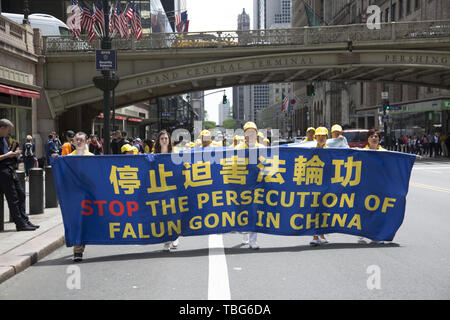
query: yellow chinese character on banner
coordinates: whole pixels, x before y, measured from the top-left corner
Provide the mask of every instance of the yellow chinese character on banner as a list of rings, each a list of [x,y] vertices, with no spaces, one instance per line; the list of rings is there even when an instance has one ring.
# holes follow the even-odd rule
[[[260,155],[259,159],[260,163],[256,166],[260,169],[257,180],[258,182],[262,182],[263,176],[265,182],[276,182],[280,184],[284,184],[284,180],[280,173],[286,173],[286,168],[281,168],[280,165],[285,165],[285,160],[280,160],[278,156],[274,156],[273,159],[267,159]]]
[[[119,187],[123,189],[125,194],[134,194],[135,189],[139,188],[141,184],[137,174],[139,168],[134,168],[127,165],[121,168],[114,166],[111,167],[110,179],[110,183],[113,184],[115,195],[120,193]]]
[[[333,164],[335,167],[335,176],[331,179],[331,183],[340,183],[344,187],[348,185],[353,186],[360,184],[361,174],[361,169],[362,161],[353,161],[353,156],[350,157],[348,157],[346,162],[343,160],[333,160]],[[346,169],[345,179],[341,173],[341,168],[343,164]],[[354,172],[355,172],[353,180],[351,180]]]
[[[297,157],[295,160],[294,174],[293,181],[296,182],[298,186],[299,185],[306,181],[306,165],[307,159],[302,156]]]
[[[236,155],[230,158],[225,158],[221,159],[222,171],[221,169],[220,173],[223,177],[223,183],[226,184],[232,183],[233,184],[239,184],[246,185],[246,176],[248,173],[247,167],[249,159],[247,158],[240,158]]]
[[[160,182],[160,186],[157,185],[156,179],[156,175],[155,170],[149,170],[150,180],[150,185],[151,187],[147,189],[148,193],[158,192],[162,192],[172,190],[176,190],[176,185],[168,186],[167,183],[166,179],[173,176],[173,172],[171,171],[165,171],[164,166],[164,164],[159,164],[158,167]]]
[[[192,165],[188,163],[183,164],[187,170],[183,170],[183,174],[185,177],[185,182],[184,185],[186,190],[188,186],[194,187],[212,185],[213,183],[211,176],[210,162],[205,162],[201,161]],[[192,170],[188,170],[192,168]]]
[[[324,164],[316,154],[308,162],[302,155],[295,159],[296,164],[295,164],[293,181],[298,183],[296,185],[301,185],[303,181],[307,185],[311,184],[322,185],[323,175],[323,170]]]

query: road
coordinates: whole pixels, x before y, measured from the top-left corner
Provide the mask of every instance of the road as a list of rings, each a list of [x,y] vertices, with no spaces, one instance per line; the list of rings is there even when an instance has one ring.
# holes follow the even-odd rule
[[[407,202],[405,219],[392,244],[356,244],[356,237],[339,234],[329,234],[330,244],[313,248],[309,246],[310,237],[290,237],[259,234],[258,238],[261,250],[251,250],[241,244],[242,235],[235,233],[220,235],[181,238],[179,247],[175,252],[165,253],[161,251],[163,245],[135,246],[88,246],[82,264],[72,264],[72,248],[62,247],[39,262],[0,285],[0,299],[190,299],[194,300],[223,299],[241,300],[344,299],[450,299],[450,243],[448,233],[450,229],[450,162],[437,162],[417,162],[413,168]]]

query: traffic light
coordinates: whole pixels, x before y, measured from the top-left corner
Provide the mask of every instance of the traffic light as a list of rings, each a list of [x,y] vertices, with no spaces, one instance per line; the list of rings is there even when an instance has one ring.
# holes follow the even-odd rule
[[[385,101],[383,105],[384,110],[382,111],[389,111],[391,107],[390,106],[390,105],[389,101]]]
[[[227,97],[225,93],[223,96],[223,102],[221,103],[226,104],[227,104]]]
[[[307,85],[307,96],[309,96],[314,97],[315,95],[314,86],[312,85]]]

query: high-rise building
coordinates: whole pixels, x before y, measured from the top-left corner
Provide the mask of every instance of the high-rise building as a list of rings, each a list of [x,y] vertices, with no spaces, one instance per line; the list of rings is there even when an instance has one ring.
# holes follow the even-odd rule
[[[218,106],[218,125],[221,126],[222,126],[224,121],[230,118],[230,104],[228,101],[226,104],[220,103]]]
[[[253,119],[251,115],[251,86],[234,86],[233,89],[233,117],[236,121],[238,126],[242,127],[245,122]],[[250,30],[250,16],[246,13],[244,8],[241,14],[238,15],[238,21],[237,30]]]

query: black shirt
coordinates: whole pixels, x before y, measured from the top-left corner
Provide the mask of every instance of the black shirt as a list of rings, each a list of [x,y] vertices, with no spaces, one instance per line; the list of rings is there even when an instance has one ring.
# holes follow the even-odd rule
[[[14,167],[14,164],[17,159],[18,158],[13,157],[1,160],[0,161],[0,169],[2,169],[8,167]],[[9,153],[8,144],[5,138],[1,137],[0,138],[0,155],[3,155]]]

